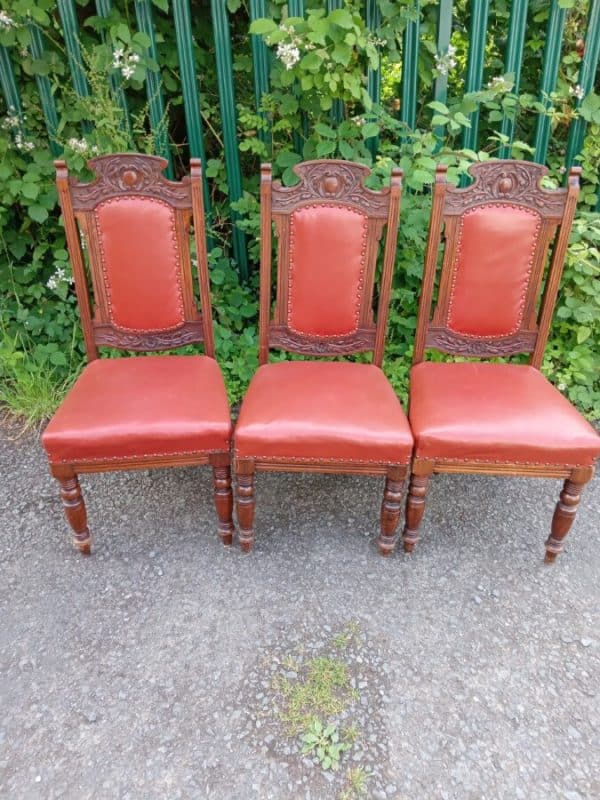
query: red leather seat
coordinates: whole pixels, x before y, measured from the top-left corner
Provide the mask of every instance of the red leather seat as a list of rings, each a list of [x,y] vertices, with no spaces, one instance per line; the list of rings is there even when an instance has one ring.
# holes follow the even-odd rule
[[[307,461],[317,460],[391,464],[406,464],[411,458],[413,440],[407,419],[396,395],[381,369],[373,365],[344,362],[307,362],[298,361],[267,364],[260,367],[252,380],[241,409],[235,433],[236,457],[244,457]]]
[[[421,362],[412,368],[409,418],[415,439],[415,456],[422,459],[474,461],[525,464],[552,464],[570,466],[588,466],[600,453],[600,437],[565,397],[535,367],[513,364]]]
[[[51,463],[69,463],[140,458],[161,455],[194,454],[229,450],[232,428],[224,382],[216,360],[205,356],[158,355],[132,358],[98,359],[87,365],[44,432],[42,442]]]

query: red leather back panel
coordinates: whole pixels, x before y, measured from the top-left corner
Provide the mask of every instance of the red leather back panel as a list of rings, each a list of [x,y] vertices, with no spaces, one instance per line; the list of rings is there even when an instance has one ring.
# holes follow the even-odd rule
[[[182,292],[180,265],[176,234],[174,209],[162,200],[139,196],[122,196],[109,199],[99,204],[95,212],[96,226],[102,260],[102,270],[110,319],[115,326],[122,329],[140,331],[170,330],[185,322]]]
[[[302,207],[293,212],[290,219],[290,251],[288,305],[288,327],[298,333],[327,337],[342,336],[356,331],[358,327],[366,260],[367,216],[359,211],[341,205],[315,204]]]
[[[541,222],[539,214],[526,208],[498,203],[490,203],[467,211],[460,220],[457,247],[453,268],[448,315],[448,327],[459,333],[476,337],[494,337],[508,335],[517,331],[521,323]]]

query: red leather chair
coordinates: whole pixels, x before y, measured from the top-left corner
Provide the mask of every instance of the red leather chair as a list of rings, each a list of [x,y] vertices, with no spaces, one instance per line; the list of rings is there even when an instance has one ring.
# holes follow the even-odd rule
[[[200,160],[191,160],[191,177],[176,183],[163,178],[164,159],[147,155],[121,154],[93,158],[88,164],[98,177],[90,183],[79,183],[70,178],[64,161],[56,161],[57,183],[89,363],[44,431],[42,442],[49,458],[51,473],[59,480],[65,513],[74,533],[76,546],[83,554],[90,554],[91,539],[77,473],[174,466],[212,464],[219,534],[225,544],[231,544],[233,531],[230,462],[231,421],[223,378],[215,360],[204,225]],[[104,346],[129,351],[163,351],[202,341],[206,355],[152,355],[140,357],[98,359],[98,348]],[[193,284],[189,244],[190,222],[194,224],[202,314],[198,311]],[[81,249],[80,234],[86,245],[88,270]],[[90,294],[90,278],[93,291],[93,310]]]
[[[366,189],[363,182],[370,172],[367,167],[349,162],[322,160],[302,163],[293,168],[301,182],[289,189],[271,181],[270,164],[261,169],[261,220],[260,365],[243,402],[235,431],[236,498],[241,548],[249,552],[254,542],[254,477],[256,470],[330,472],[386,475],[378,546],[383,555],[390,553],[396,543],[395,531],[400,513],[401,491],[411,454],[413,442],[407,419],[392,388],[381,370],[396,242],[401,190],[401,171],[394,170],[389,188],[379,192]],[[373,351],[372,363],[317,361],[283,361],[267,364],[270,347],[308,355],[333,356]],[[386,222],[387,230],[376,324],[373,319],[373,295],[378,244]],[[271,316],[271,284],[272,220],[278,235],[277,289],[273,320]]]
[[[573,521],[583,485],[592,478],[594,461],[600,453],[600,438],[573,406],[539,371],[551,323],[579,189],[579,167],[571,170],[567,188],[551,191],[540,188],[540,179],[548,172],[544,166],[521,161],[492,161],[471,166],[473,184],[460,190],[446,184],[444,167],[438,166],[411,375],[409,418],[415,439],[415,451],[407,503],[404,549],[410,553],[416,544],[430,475],[437,472],[457,472],[558,477],[566,478],[546,545],[546,562],[553,562]],[[436,363],[423,361],[427,347],[450,354],[481,359],[530,353],[529,364],[465,362],[461,363]],[[444,228],[445,249],[438,284],[436,276],[442,224]],[[546,269],[549,246],[555,242],[550,267]],[[437,295],[433,316],[431,310],[435,291]]]

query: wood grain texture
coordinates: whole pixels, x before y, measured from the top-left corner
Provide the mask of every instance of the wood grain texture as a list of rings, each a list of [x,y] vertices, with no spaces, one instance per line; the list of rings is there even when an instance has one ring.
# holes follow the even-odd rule
[[[231,470],[229,466],[213,466],[213,473],[214,497],[218,521],[218,533],[224,545],[230,546],[233,540],[234,528],[233,520],[232,516],[233,512],[233,498],[231,484]]]
[[[419,540],[418,530],[425,510],[425,500],[430,479],[430,475],[418,475],[413,472],[410,479],[406,504],[405,527],[402,535],[404,551],[408,553],[412,553],[416,544]]]
[[[247,553],[251,551],[255,541],[254,522],[255,502],[254,479],[254,463],[250,460],[245,460],[236,464],[236,507],[239,529],[239,541],[241,549]]]
[[[381,555],[387,556],[392,553],[396,545],[398,537],[396,533],[400,517],[403,485],[406,471],[401,468],[390,468],[387,473],[386,478],[380,516],[380,533],[377,540],[378,549]]]
[[[59,478],[60,492],[63,508],[68,522],[74,533],[74,546],[84,555],[91,555],[91,535],[87,523],[87,514],[78,478],[74,472]]]

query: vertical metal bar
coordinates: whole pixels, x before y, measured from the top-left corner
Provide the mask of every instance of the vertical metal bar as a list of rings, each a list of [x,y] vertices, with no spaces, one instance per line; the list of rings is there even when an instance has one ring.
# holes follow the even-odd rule
[[[304,0],[288,0],[288,7],[290,16],[295,17],[304,17]],[[294,151],[301,155],[303,150],[303,139],[299,132],[295,130],[293,133]],[[304,139],[308,138],[308,120],[305,112],[301,112],[301,122]],[[298,91],[296,87],[296,95]]]
[[[148,101],[150,121],[154,134],[155,147],[158,153],[168,160],[167,173],[170,178],[174,176],[172,157],[168,139],[168,128],[165,118],[165,108],[160,76],[160,72],[147,70],[146,87]],[[149,37],[150,43],[147,52],[152,59],[157,62],[158,58],[151,8],[149,0],[135,0],[135,10],[138,28]]]
[[[482,83],[489,8],[489,0],[472,0],[470,21],[469,46],[465,92],[480,91]],[[463,131],[463,147],[476,150],[478,141],[479,109],[469,115],[471,126]]]
[[[452,32],[453,0],[440,0],[438,12],[437,52],[441,57],[447,54]],[[437,75],[435,80],[434,89],[434,100],[445,104],[447,99],[448,73]],[[440,126],[434,128],[434,133],[440,141],[444,138],[444,128]]]
[[[381,95],[381,68],[373,69],[369,66],[367,74],[367,90],[372,101],[376,105],[380,105]],[[368,29],[374,34],[381,23],[381,15],[377,0],[366,0],[365,7],[365,19]],[[374,160],[377,153],[379,144],[379,137],[372,137],[366,140],[366,144],[370,151]]]
[[[237,202],[242,196],[242,181],[240,161],[237,139],[231,44],[226,4],[226,0],[211,0],[211,7],[219,93],[219,99],[223,133],[225,157],[230,202]],[[245,233],[235,224],[239,216],[232,208],[231,215],[233,226],[233,252],[242,276],[245,280],[248,276],[248,263]]]
[[[416,21],[407,21],[403,41],[401,100],[400,119],[407,124],[409,128],[414,129],[416,125],[417,90],[418,74],[418,61],[420,17],[420,5],[419,0],[415,0],[414,5],[416,13]]]
[[[252,35],[251,39],[253,59],[253,68],[255,103],[256,111],[260,114],[263,119],[266,119],[264,112],[260,111],[263,95],[269,93],[270,89],[269,73],[270,71],[270,56],[269,51],[262,37],[258,35]],[[252,21],[267,16],[266,4],[266,0],[250,0],[250,16]],[[268,144],[271,138],[268,130],[261,130],[259,134],[262,141]]]
[[[49,78],[45,75],[36,74],[35,78],[43,112],[49,139],[49,146],[53,156],[58,156],[61,150],[56,139],[56,135],[58,124],[58,118],[56,108]],[[39,28],[33,24],[29,24],[28,28],[30,35],[30,43],[29,48],[33,59],[42,59],[44,52],[44,46]]]
[[[513,90],[515,94],[519,94],[520,79],[523,57],[524,42],[526,27],[528,7],[528,0],[513,0],[510,19],[504,67],[505,72],[513,73],[515,82]],[[509,143],[501,147],[499,151],[499,158],[509,158],[511,153],[511,147],[514,135],[515,119],[504,115],[501,124],[501,133],[509,137]]]
[[[585,36],[585,49],[579,72],[578,84],[583,92],[582,98],[577,100],[577,109],[581,105],[582,99],[594,89],[594,81],[600,54],[600,0],[592,0],[588,16],[587,30]],[[579,117],[571,122],[567,146],[567,152],[565,164],[567,175],[574,160],[581,150],[583,146],[584,137],[587,124],[583,118]]]
[[[71,74],[74,88],[79,97],[89,97],[89,88],[86,77],[80,48],[78,24],[74,6],[72,0],[57,0],[57,4],[66,48],[69,67]],[[83,122],[84,130],[90,130],[91,126],[89,122]]]
[[[110,74],[110,79],[111,89],[112,93],[123,112],[124,118],[123,128],[131,133],[131,129],[127,99],[125,92],[118,78],[114,74]],[[112,4],[112,0],[96,0],[96,8],[99,16],[106,18],[110,15]],[[101,36],[104,43],[108,43],[108,37],[105,31],[102,31]]]
[[[334,98],[330,113],[331,122],[338,124],[344,119],[344,104],[342,100]],[[333,10],[345,7],[344,6],[344,0],[326,0],[326,8],[329,15]]]
[[[552,0],[552,4],[546,34],[546,40],[544,52],[542,77],[540,87],[540,102],[548,109],[551,104],[549,95],[555,90],[560,60],[562,36],[565,23],[566,9],[560,7],[558,0]],[[550,119],[546,114],[540,113],[536,127],[534,160],[539,163],[545,164],[550,132]]]
[[[190,158],[200,158],[202,165],[202,181],[204,206],[206,217],[210,224],[212,216],[210,194],[206,174],[206,159],[200,103],[200,94],[197,81],[193,50],[193,44],[190,7],[189,0],[177,0],[173,5],[173,11],[183,99]],[[215,243],[209,237],[209,248]]]
[[[20,99],[9,54],[6,48],[0,44],[0,81],[7,108],[12,109],[20,117],[22,112]]]

